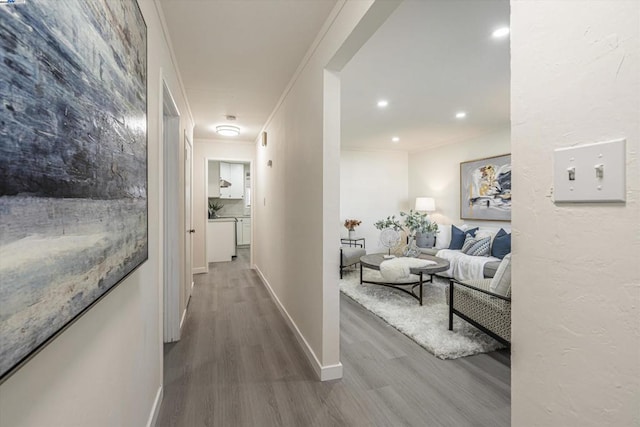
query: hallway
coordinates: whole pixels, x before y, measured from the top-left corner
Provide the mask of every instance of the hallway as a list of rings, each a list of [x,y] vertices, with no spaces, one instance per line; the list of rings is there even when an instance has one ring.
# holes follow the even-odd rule
[[[212,264],[209,275],[194,275],[196,283],[180,342],[165,345],[164,397],[157,426],[380,426],[399,425],[424,426],[508,426],[510,418],[510,378],[509,359],[502,353],[486,354],[449,361],[439,360],[400,333],[347,298],[341,295],[341,351],[344,374],[342,381],[318,382],[294,338],[255,272],[248,268],[248,250],[242,249],[234,262]]]

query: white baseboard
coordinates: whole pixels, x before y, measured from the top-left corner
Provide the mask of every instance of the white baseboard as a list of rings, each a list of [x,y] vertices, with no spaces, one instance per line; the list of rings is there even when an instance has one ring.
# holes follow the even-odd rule
[[[147,423],[147,427],[155,427],[159,413],[163,397],[163,387],[161,384],[156,395],[152,409]]]
[[[182,328],[184,321],[186,317],[187,312],[187,308],[186,307],[182,314],[179,327],[179,328],[181,332]],[[188,305],[187,306],[188,308]]]
[[[291,329],[299,344],[302,348],[308,360],[318,379],[325,381],[343,378],[343,367],[341,363],[326,366],[322,366],[314,352],[285,308],[282,304],[258,266],[253,265],[255,270],[268,291],[272,299],[275,303],[290,329]]]
[[[206,267],[199,267],[197,268],[193,268],[192,270],[192,274],[204,274],[208,273],[208,268]]]

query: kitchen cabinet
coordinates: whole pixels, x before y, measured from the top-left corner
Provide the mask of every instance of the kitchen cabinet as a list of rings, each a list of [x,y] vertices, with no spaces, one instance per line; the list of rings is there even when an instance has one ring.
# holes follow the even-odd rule
[[[233,256],[236,256],[236,218],[221,218],[209,220],[207,227],[207,262],[212,262],[231,261]]]
[[[236,237],[238,245],[251,245],[251,218],[239,217],[237,222]]]
[[[219,182],[220,178],[220,162],[211,160],[208,160],[208,197],[220,197],[220,186]]]
[[[221,180],[227,181],[231,184],[227,187],[220,187],[220,198],[227,199],[244,199],[244,164],[235,163],[219,162],[219,175]]]

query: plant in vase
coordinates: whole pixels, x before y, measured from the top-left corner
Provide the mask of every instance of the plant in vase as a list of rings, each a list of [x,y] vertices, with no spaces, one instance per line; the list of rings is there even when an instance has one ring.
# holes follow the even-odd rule
[[[404,223],[405,228],[408,230],[410,236],[415,239],[415,242],[418,247],[425,248],[433,247],[435,243],[435,236],[438,229],[438,224],[429,220],[427,214],[411,210],[410,209],[409,213],[401,212],[400,215],[405,218]]]
[[[209,201],[208,206],[208,217],[209,219],[216,218],[217,214],[217,211],[223,208],[224,206],[222,203],[214,201]]]
[[[347,228],[348,232],[349,239],[354,239],[355,237],[355,227],[359,226],[361,223],[361,221],[356,219],[346,219],[344,223],[345,228]]]

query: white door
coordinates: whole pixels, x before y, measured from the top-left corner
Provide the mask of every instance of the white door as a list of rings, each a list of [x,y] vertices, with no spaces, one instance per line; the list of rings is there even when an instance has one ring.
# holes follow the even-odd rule
[[[192,260],[193,234],[197,231],[193,229],[192,206],[192,149],[191,142],[189,141],[185,131],[185,166],[184,170],[185,176],[185,224],[186,228],[185,239],[185,276],[183,294],[183,301],[185,301],[185,312],[190,298],[193,285]],[[199,231],[204,234],[204,229]]]

